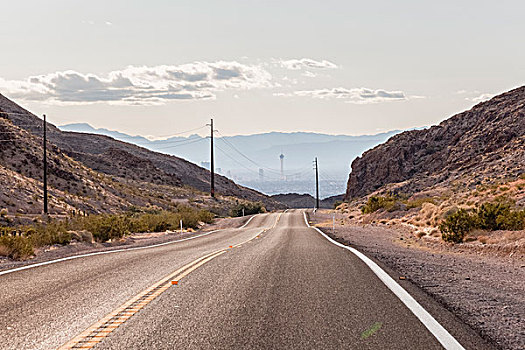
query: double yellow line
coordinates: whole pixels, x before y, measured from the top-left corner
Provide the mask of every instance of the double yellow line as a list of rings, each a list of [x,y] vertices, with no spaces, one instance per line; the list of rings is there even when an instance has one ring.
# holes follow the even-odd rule
[[[255,236],[243,242],[205,255],[183,266],[146,289],[129,300],[65,344],[58,348],[58,350],[73,349],[90,349],[102,341],[121,325],[156,298],[173,285],[177,285],[180,280],[201,266],[231,249],[242,245],[254,239],[258,238],[263,233],[276,227],[282,214],[280,212],[277,220],[270,229],[266,229],[260,232]]]

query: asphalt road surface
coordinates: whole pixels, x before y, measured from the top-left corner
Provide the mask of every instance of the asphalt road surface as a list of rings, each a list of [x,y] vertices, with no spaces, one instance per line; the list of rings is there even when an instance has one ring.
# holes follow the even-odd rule
[[[66,345],[71,348],[120,349],[423,349],[441,349],[445,348],[425,325],[377,276],[367,265],[352,252],[330,242],[314,229],[307,226],[301,210],[255,216],[245,227],[220,231],[190,240],[147,249],[125,251],[70,260],[0,275],[0,349],[53,349]],[[467,349],[492,349],[487,343],[445,309],[406,281],[399,282],[448,332],[448,336]],[[126,309],[119,308],[128,301]]]

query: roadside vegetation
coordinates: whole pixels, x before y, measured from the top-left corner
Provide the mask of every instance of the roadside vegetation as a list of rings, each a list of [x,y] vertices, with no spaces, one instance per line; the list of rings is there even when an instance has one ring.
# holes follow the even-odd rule
[[[23,260],[33,256],[35,248],[50,245],[68,245],[72,240],[104,242],[121,238],[130,233],[157,232],[179,229],[181,219],[185,228],[197,229],[202,223],[211,223],[214,217],[212,213],[206,210],[201,210],[185,206],[179,206],[175,211],[157,210],[141,210],[134,208],[123,214],[104,214],[84,216],[73,216],[63,220],[51,219],[46,223],[38,223],[17,227],[0,226],[0,256],[5,256],[18,260]]]
[[[512,208],[512,203],[501,202],[493,202],[485,203],[474,210],[460,209],[447,216],[442,222],[439,227],[442,233],[442,239],[446,241],[458,243],[462,242],[467,234],[476,229],[490,231],[503,230],[516,231],[525,229],[525,209],[520,210]]]
[[[398,210],[409,210],[409,209],[422,207],[423,203],[435,203],[435,199],[430,197],[424,197],[413,199],[412,200],[405,196],[401,194],[392,194],[390,193],[383,196],[370,196],[368,199],[366,204],[361,207],[362,214],[369,214],[377,211],[381,209],[391,212]]]
[[[451,204],[446,197],[426,197],[410,198],[402,194],[395,194],[389,193],[382,195],[370,196],[367,201],[360,209],[363,214],[369,214],[380,211],[384,213],[395,212],[394,216],[405,215],[412,208],[421,208],[420,213],[407,220],[401,217],[401,221],[411,223],[417,226],[428,225],[438,227],[437,235],[441,230],[441,237],[444,241],[458,243],[463,242],[468,234],[476,230],[489,232],[498,230],[515,231],[525,230],[525,209],[517,207],[515,200],[507,195],[510,187],[498,184],[497,191],[493,191],[494,197],[485,202],[475,202],[468,200],[462,203],[472,209],[458,208],[458,204]],[[523,189],[518,184],[514,187],[519,191]],[[419,231],[421,236],[426,234]],[[479,185],[476,191],[480,191]],[[523,180],[523,176],[518,179]],[[448,207],[447,211],[443,210]]]
[[[233,206],[231,210],[230,211],[230,215],[233,217],[239,217],[245,215],[251,215],[261,213],[265,213],[266,211],[265,207],[264,207],[263,203],[259,202],[240,202]]]

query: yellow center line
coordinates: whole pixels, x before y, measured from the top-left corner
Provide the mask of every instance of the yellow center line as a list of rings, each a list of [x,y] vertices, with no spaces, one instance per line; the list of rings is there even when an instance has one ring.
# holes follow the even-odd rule
[[[209,261],[221,255],[226,252],[226,250],[222,250],[220,251],[219,251],[215,254],[205,259],[194,265],[180,274],[173,278],[174,281],[178,281],[199,267],[203,265]]]
[[[89,327],[84,331],[65,344],[58,348],[58,350],[73,349],[88,349],[92,348],[113,332],[117,328],[169,288],[171,284],[178,284],[178,281],[206,263],[235,247],[239,247],[257,238],[262,234],[276,227],[283,213],[279,213],[274,225],[270,228],[265,229],[246,241],[205,255],[183,266],[130,299],[113,311]]]

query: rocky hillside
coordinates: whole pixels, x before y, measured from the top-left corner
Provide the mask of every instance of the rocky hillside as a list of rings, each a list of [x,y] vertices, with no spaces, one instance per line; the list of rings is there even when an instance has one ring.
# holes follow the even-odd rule
[[[75,209],[85,210],[89,212],[102,212],[122,210],[131,206],[141,206],[156,205],[165,208],[178,203],[201,203],[210,206],[221,207],[221,202],[210,202],[205,193],[209,188],[209,172],[203,168],[179,158],[155,152],[105,136],[61,131],[49,122],[47,126],[48,140],[49,176],[51,212],[60,213]],[[0,208],[7,208],[9,212],[38,214],[41,210],[42,151],[42,121],[37,117],[0,94],[0,175],[3,187],[0,193]],[[223,201],[234,202],[240,199],[252,201],[261,201],[270,209],[283,206],[268,197],[253,190],[240,186],[221,176],[216,176],[216,189]]]
[[[368,151],[353,161],[347,187],[346,199],[358,198],[376,192],[388,191],[396,193],[412,194],[435,187],[446,187],[459,186],[467,190],[474,190],[478,185],[495,180],[514,179],[524,172],[525,166],[525,85],[474,106],[472,109],[456,115],[429,129],[408,131],[394,136],[384,143]]]

